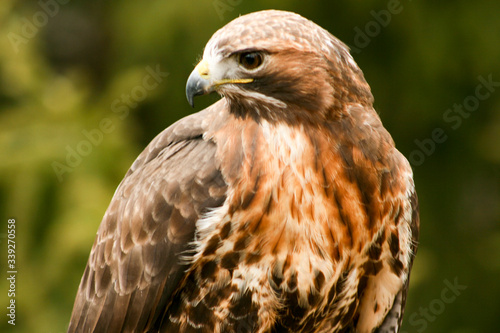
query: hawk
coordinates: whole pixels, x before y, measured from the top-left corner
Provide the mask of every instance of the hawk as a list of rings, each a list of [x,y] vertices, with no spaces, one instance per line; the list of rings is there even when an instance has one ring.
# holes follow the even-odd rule
[[[268,10],[239,17],[216,32],[205,47],[202,59],[190,75],[186,87],[187,99],[192,105],[194,96],[217,92],[223,97],[209,108],[180,120],[158,135],[138,157],[119,186],[101,223],[75,301],[68,332],[397,332],[401,324],[413,258],[416,251],[419,225],[418,204],[410,165],[397,149],[373,107],[373,97],[361,71],[342,42],[314,23],[294,13]]]

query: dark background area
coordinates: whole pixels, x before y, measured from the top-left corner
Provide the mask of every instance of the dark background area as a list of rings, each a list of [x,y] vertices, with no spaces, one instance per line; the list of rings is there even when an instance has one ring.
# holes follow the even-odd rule
[[[1,0],[0,5],[0,219],[0,332],[65,332],[75,295],[100,221],[118,184],[136,157],[154,136],[175,121],[214,102],[215,96],[200,97],[194,110],[186,103],[184,90],[187,77],[201,56],[204,45],[215,31],[240,14],[272,8],[294,11],[314,21],[351,46],[352,53],[372,88],[376,108],[399,148],[412,164],[421,207],[421,235],[419,252],[415,261],[403,332],[498,332],[500,318],[500,3],[486,0],[470,1],[284,1],[217,0],[203,1],[158,0],[84,1],[75,0],[29,1]],[[7,276],[7,219],[16,219],[16,327],[7,324],[6,308],[9,304]]]

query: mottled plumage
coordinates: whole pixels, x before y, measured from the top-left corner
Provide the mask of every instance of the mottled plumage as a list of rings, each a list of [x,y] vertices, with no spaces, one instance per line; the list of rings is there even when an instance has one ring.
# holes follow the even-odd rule
[[[413,257],[416,251],[419,225],[418,204],[409,163],[396,149],[373,107],[373,97],[361,71],[350,55],[346,46],[324,29],[296,14],[280,11],[263,11],[239,17],[215,33],[206,46],[203,59],[190,76],[186,90],[191,104],[194,96],[216,91],[224,97],[205,110],[180,120],[155,138],[134,163],[117,190],[100,226],[75,302],[68,332],[398,332],[402,319]]]

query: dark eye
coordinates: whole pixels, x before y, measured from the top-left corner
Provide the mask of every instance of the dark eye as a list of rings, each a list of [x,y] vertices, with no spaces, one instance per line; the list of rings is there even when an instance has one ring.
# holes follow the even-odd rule
[[[249,70],[255,69],[259,67],[262,64],[263,60],[263,56],[261,53],[257,52],[248,52],[246,53],[241,53],[239,57],[239,63],[245,68]]]

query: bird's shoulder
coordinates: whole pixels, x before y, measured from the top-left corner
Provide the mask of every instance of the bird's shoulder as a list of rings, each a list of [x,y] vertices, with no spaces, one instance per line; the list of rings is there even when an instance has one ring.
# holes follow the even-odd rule
[[[189,249],[194,237],[197,220],[210,209],[220,206],[225,201],[227,185],[222,176],[215,157],[216,145],[204,135],[218,116],[224,112],[224,106],[217,103],[207,109],[179,120],[161,133],[146,147],[133,164],[118,187],[100,225],[76,298],[69,331],[131,330],[138,331],[158,325],[168,305],[170,298],[183,279],[186,265],[182,257]]]

